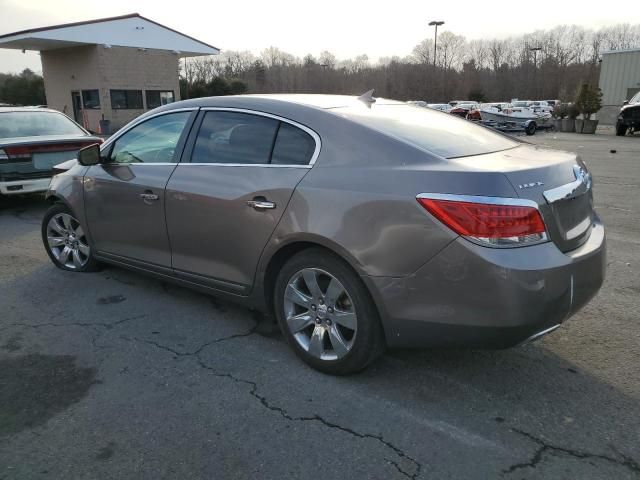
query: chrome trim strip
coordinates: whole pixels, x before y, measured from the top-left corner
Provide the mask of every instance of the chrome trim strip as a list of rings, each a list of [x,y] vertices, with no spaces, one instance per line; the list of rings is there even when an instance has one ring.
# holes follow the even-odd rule
[[[543,336],[548,334],[555,330],[561,326],[561,324],[558,324],[541,331],[534,334],[523,341],[517,346],[521,346],[534,341],[537,340]]]
[[[142,115],[133,120],[119,130],[115,133],[108,139],[104,143],[100,145],[101,152],[108,147],[120,137],[139,124],[150,119],[163,115],[173,113],[187,111],[195,111],[199,110],[199,107],[189,107],[187,108],[182,108],[167,110],[160,112],[147,116]]]
[[[579,165],[574,165],[573,169],[576,180],[567,184],[548,190],[544,191],[543,194],[548,203],[553,203],[560,200],[574,198],[587,192],[592,187],[592,175]]]
[[[202,107],[201,111],[225,111],[251,114],[270,118],[290,124],[301,129],[310,135],[315,140],[315,149],[310,161],[307,165],[292,165],[256,164],[222,164],[206,163],[203,165],[213,165],[252,166],[275,167],[306,168],[311,168],[315,163],[320,153],[321,145],[321,141],[320,137],[315,131],[308,127],[293,120],[273,114],[256,110],[228,107]],[[190,162],[185,162],[186,164]]]
[[[592,224],[592,220],[590,216],[583,220],[577,225],[572,228],[565,233],[564,236],[566,240],[572,240],[580,236],[586,232],[590,228]]]
[[[252,164],[230,163],[197,163],[183,162],[178,165],[183,166],[206,166],[229,167],[255,167],[266,168],[295,168],[308,169],[312,168],[312,165],[304,165],[282,164]]]
[[[539,206],[535,201],[527,199],[504,197],[481,196],[437,193],[419,193],[416,198],[424,198],[437,200],[460,201],[464,202],[481,203],[495,205],[504,205],[530,207],[539,210]]]

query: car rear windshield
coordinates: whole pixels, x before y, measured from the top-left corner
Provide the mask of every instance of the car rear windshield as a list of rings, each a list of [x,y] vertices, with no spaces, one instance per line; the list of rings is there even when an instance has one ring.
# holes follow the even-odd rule
[[[0,112],[0,138],[27,137],[49,135],[81,135],[85,133],[73,122],[67,117],[60,113],[41,111],[15,111],[13,112]]]
[[[502,135],[468,121],[449,114],[440,112],[436,110],[400,104],[375,105],[370,108],[357,106],[337,108],[332,111],[358,123],[401,139],[430,152],[434,153],[445,158],[452,158],[490,153],[516,147],[518,143]]]

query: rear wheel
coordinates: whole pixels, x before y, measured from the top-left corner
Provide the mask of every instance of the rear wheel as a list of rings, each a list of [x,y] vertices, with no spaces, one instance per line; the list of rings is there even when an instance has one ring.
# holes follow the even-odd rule
[[[531,136],[535,134],[537,126],[535,122],[534,121],[530,121],[526,124],[525,129],[525,131],[526,135]]]
[[[42,224],[42,235],[43,243],[48,255],[56,266],[64,270],[80,272],[91,272],[99,269],[99,264],[92,254],[85,231],[79,221],[65,205],[55,204],[45,214]]]
[[[311,249],[298,253],[283,266],[276,280],[274,303],[279,324],[287,341],[299,357],[314,368],[325,373],[340,375],[354,373],[363,369],[384,351],[384,338],[377,312],[366,288],[359,277],[342,260],[331,254],[318,249]]]
[[[627,127],[626,125],[617,123],[619,124],[616,124],[616,135],[618,136],[622,136],[626,135],[627,131]]]

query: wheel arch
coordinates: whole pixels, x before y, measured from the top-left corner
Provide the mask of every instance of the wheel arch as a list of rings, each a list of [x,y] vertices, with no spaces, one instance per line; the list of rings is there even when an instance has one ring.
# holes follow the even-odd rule
[[[303,250],[312,249],[323,250],[343,261],[362,282],[374,306],[383,325],[384,308],[378,300],[378,296],[374,294],[372,283],[365,280],[368,278],[358,261],[342,247],[323,237],[307,236],[300,238],[292,239],[286,243],[282,243],[265,259],[261,270],[260,285],[259,291],[261,296],[258,300],[268,314],[274,313],[274,292],[277,276],[287,260]]]

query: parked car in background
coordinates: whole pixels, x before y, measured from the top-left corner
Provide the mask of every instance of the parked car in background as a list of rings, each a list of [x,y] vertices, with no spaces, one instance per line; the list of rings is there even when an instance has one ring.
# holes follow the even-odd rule
[[[449,113],[463,118],[466,118],[469,112],[478,108],[479,104],[475,102],[471,102],[467,103],[459,103],[449,111]]]
[[[415,100],[413,101],[408,101],[405,103],[412,105],[423,107],[427,107],[428,106],[427,102],[420,100]]]
[[[551,332],[587,303],[600,288],[605,272],[605,231],[593,208],[591,175],[578,155],[527,144],[453,116],[391,100],[324,95],[255,95],[191,99],[167,105],[142,115],[102,144],[81,149],[77,164],[52,179],[47,198],[52,204],[42,222],[42,240],[53,263],[65,271],[88,272],[105,262],[141,271],[275,314],[287,342],[300,357],[316,369],[337,375],[361,370],[387,347],[455,346],[509,347]]]
[[[629,131],[633,133],[636,131],[640,131],[640,91],[628,101],[624,103],[618,115],[616,123],[616,135],[623,136]]]
[[[554,107],[552,106],[546,101],[540,100],[542,101],[532,101],[529,107],[532,110],[536,113],[550,113],[552,112]]]
[[[454,107],[460,104],[465,104],[476,103],[470,100],[452,100],[447,103],[452,107]]]
[[[76,157],[79,150],[89,145],[103,142],[101,138],[93,136],[65,115],[57,111],[43,108],[27,107],[1,107],[0,112],[0,194],[7,195],[46,191],[52,174],[53,166]]]
[[[428,104],[427,107],[433,109],[445,112],[445,113],[449,113],[450,112],[452,108],[449,104],[445,103],[443,104]]]

